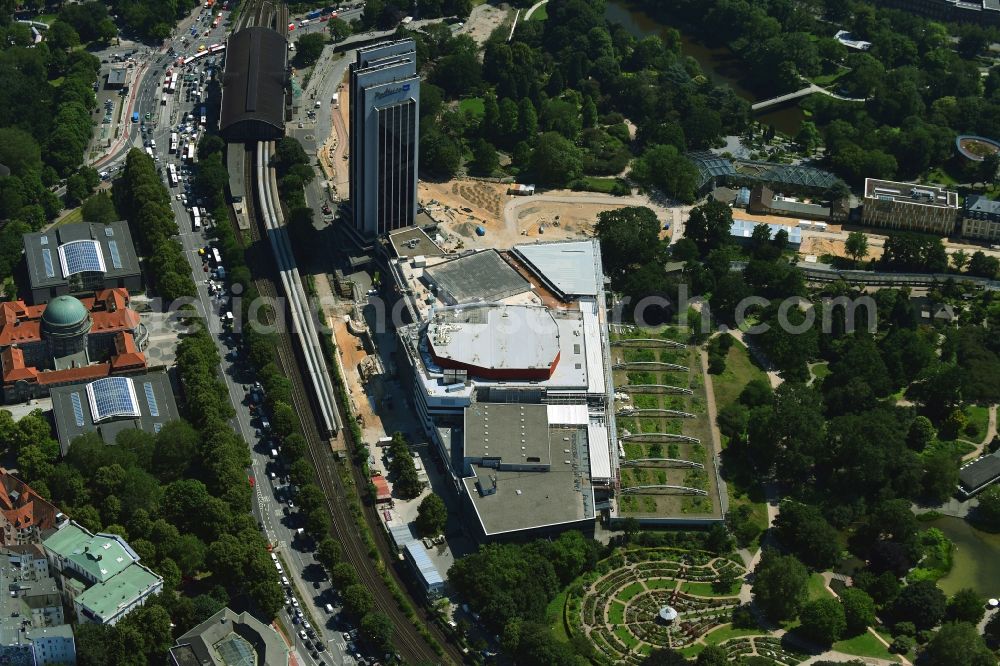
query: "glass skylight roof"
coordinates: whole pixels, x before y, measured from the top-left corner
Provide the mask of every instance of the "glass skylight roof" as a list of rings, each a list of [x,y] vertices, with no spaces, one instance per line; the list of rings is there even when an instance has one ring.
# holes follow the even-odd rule
[[[59,246],[58,250],[59,254],[63,277],[67,277],[83,272],[106,272],[106,266],[98,241],[84,239],[72,241]]]
[[[137,417],[141,416],[133,382],[128,377],[108,377],[93,382],[87,385],[86,389],[93,419],[95,423],[114,418],[127,417]]]

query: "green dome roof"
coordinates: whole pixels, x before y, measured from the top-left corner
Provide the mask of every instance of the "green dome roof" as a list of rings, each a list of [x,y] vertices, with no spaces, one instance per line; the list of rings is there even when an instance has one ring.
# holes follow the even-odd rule
[[[69,328],[77,326],[87,318],[88,311],[81,301],[72,296],[62,295],[51,300],[47,305],[42,315],[42,323],[48,328]]]

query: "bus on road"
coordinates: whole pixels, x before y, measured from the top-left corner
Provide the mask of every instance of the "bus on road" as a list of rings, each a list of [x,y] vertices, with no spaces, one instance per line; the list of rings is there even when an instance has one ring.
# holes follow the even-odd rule
[[[175,165],[171,163],[168,166],[169,179],[170,183],[170,187],[178,187],[178,179]]]

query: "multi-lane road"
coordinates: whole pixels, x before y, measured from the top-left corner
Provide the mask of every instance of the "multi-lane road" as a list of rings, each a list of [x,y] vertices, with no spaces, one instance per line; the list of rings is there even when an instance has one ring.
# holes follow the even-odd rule
[[[229,307],[228,298],[212,293],[200,251],[210,243],[208,225],[196,230],[188,206],[196,204],[190,193],[186,206],[178,197],[184,190],[183,181],[176,187],[168,187],[172,209],[179,228],[179,239],[188,258],[197,287],[197,305],[218,346],[222,361],[220,366],[235,413],[231,426],[251,444],[252,467],[248,472],[248,482],[254,485],[253,512],[283,565],[283,571],[306,617],[317,633],[317,640],[306,642],[298,633],[302,625],[293,618],[295,607],[289,603],[281,612],[280,619],[293,643],[298,664],[354,665],[355,660],[347,654],[342,634],[332,628],[332,619],[325,609],[327,602],[337,609],[336,598],[321,568],[297,536],[300,517],[286,494],[281,491],[283,471],[271,455],[271,447],[249,407],[246,388],[255,379],[237,354],[235,340],[224,332],[220,317]],[[188,86],[202,86],[196,74],[194,82],[184,82],[183,77],[199,68],[204,72],[208,57],[202,58],[186,71],[182,67],[176,92],[167,96],[167,103],[162,105],[163,83],[166,69],[177,71],[176,57],[165,50],[150,52],[145,62],[136,62],[138,82],[129,97],[123,118],[125,135],[108,156],[96,165],[102,171],[124,163],[124,157],[132,147],[143,148],[145,140],[155,140],[157,163],[165,175],[169,164],[190,169],[187,177],[192,179],[197,167],[186,164],[180,155],[169,154],[170,137],[188,112],[193,112],[202,105],[193,95],[188,102]],[[172,40],[177,56],[193,55],[200,47],[222,42],[225,37],[225,24],[205,35],[206,26],[199,18],[202,10],[196,9],[191,16],[181,22]],[[180,146],[201,137],[203,129],[196,134],[181,135]],[[312,658],[318,640],[327,648]],[[129,115],[138,111],[141,123],[132,123]],[[151,130],[144,136],[140,128],[143,123]],[[189,32],[193,24],[199,27],[195,36]],[[181,46],[181,37],[186,38],[187,46]]]

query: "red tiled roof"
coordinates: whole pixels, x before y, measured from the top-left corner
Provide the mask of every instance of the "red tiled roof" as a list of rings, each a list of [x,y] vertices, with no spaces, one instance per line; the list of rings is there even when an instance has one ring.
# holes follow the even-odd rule
[[[9,347],[0,352],[0,366],[2,366],[2,374],[4,383],[11,383],[21,380],[33,381],[38,373],[34,368],[27,368],[24,363],[24,355],[21,349],[14,347]]]
[[[35,527],[39,529],[46,529],[54,526],[57,512],[57,508],[41,497],[27,484],[8,473],[6,469],[0,468],[0,513],[6,522],[18,528],[24,528]],[[0,541],[4,535],[0,531]],[[16,493],[16,499],[12,494]]]
[[[108,363],[100,363],[81,367],[69,368],[62,370],[45,371],[38,374],[38,382],[42,385],[46,385],[81,382],[99,379],[110,375],[111,365]]]
[[[106,334],[117,334],[115,342],[117,353],[112,362],[62,370],[40,371],[33,367],[25,367],[23,351],[10,346],[14,344],[36,343],[41,341],[41,319],[46,305],[28,306],[22,301],[0,302],[0,347],[7,347],[0,352],[0,363],[4,385],[20,381],[37,381],[41,386],[97,379],[108,376],[112,372],[146,367],[146,357],[137,349],[131,332],[139,326],[140,314],[128,308],[129,298],[127,290],[120,288],[99,290],[93,295],[79,299],[91,316],[91,333]]]
[[[112,358],[111,362],[113,371],[117,371],[137,367],[144,368],[146,365],[146,360],[143,353],[136,348],[133,335],[129,332],[122,332],[117,335],[115,340],[116,352],[116,356]]]

